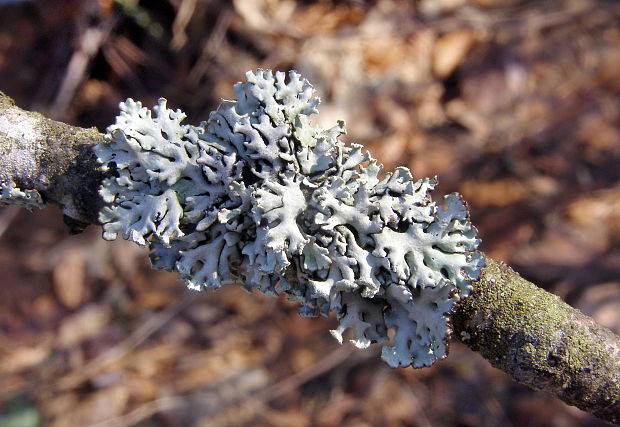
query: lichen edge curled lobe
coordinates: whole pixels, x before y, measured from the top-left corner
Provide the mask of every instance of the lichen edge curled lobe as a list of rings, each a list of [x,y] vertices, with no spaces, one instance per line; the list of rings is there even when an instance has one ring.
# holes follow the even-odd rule
[[[222,283],[242,281],[246,289],[257,289],[269,295],[284,293],[302,304],[300,314],[314,316],[335,310],[340,324],[331,334],[341,343],[346,330],[351,328],[351,343],[362,349],[375,342],[383,343],[382,358],[391,366],[428,366],[445,356],[450,330],[447,315],[455,302],[469,293],[471,280],[477,279],[483,262],[475,229],[470,223],[466,206],[457,193],[446,196],[440,207],[429,196],[436,184],[435,178],[414,180],[408,168],[399,168],[380,177],[381,166],[359,145],[346,146],[337,138],[345,132],[342,121],[329,130],[313,126],[309,119],[319,103],[312,86],[296,72],[283,73],[260,70],[246,73],[247,81],[235,85],[236,100],[223,100],[207,121],[195,126],[182,124],[185,114],[169,109],[164,98],[151,111],[131,99],[120,104],[121,113],[107,131],[105,140],[95,148],[102,170],[109,172],[100,191],[106,205],[99,214],[106,240],[115,239],[119,233],[125,238],[150,249],[153,266],[177,272],[190,288],[200,290],[219,287]],[[389,328],[395,331],[392,339],[387,338]]]

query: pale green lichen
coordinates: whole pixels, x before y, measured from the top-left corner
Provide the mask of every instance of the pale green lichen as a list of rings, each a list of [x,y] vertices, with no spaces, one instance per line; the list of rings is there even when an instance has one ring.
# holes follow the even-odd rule
[[[437,181],[425,178],[416,181],[405,167],[381,176],[380,167],[359,145],[346,146],[337,138],[345,132],[343,122],[328,130],[313,126],[308,117],[317,112],[318,100],[311,85],[294,72],[285,73],[262,70],[247,73],[247,82],[235,85],[236,100],[226,100],[199,126],[183,125],[184,113],[168,109],[163,98],[151,111],[131,99],[121,104],[121,114],[107,132],[106,141],[95,148],[104,169],[113,175],[104,181],[101,194],[107,204],[100,214],[105,239],[113,239],[120,233],[125,238],[150,247],[154,266],[176,271],[192,289],[215,288],[226,282],[242,281],[245,287],[274,295],[284,293],[303,304],[302,315],[318,315],[336,311],[340,325],[331,333],[341,342],[346,330],[351,329],[353,345],[364,348],[374,342],[385,343],[382,357],[392,366],[427,366],[446,355],[446,343],[450,333],[446,317],[454,302],[469,293],[471,279],[477,278],[482,259],[476,250],[478,243],[464,203],[457,194],[447,195],[439,208],[429,196]],[[389,346],[389,328],[396,330],[394,338]]]

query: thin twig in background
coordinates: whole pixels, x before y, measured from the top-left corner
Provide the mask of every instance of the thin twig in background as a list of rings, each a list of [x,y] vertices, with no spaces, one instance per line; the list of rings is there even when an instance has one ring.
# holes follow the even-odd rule
[[[186,29],[195,11],[197,0],[182,0],[172,25],[173,36],[171,42],[172,49],[177,50],[181,49],[187,43],[187,38]]]
[[[188,79],[190,85],[194,86],[198,84],[200,80],[206,73],[210,65],[211,60],[216,56],[218,51],[224,40],[227,32],[232,22],[234,15],[233,11],[226,7],[220,14],[213,30],[209,37],[204,44],[201,54],[199,58],[189,74]]]
[[[190,403],[184,396],[170,396],[157,399],[142,405],[125,415],[106,420],[99,423],[93,424],[87,427],[125,427],[135,425],[159,413],[184,408]]]
[[[49,113],[52,118],[59,120],[64,120],[66,111],[80,85],[87,76],[87,70],[90,63],[109,36],[115,24],[116,19],[112,17],[107,17],[100,25],[88,28],[80,35],[79,46],[74,52],[67,67],[65,75],[52,105]]]
[[[288,377],[281,381],[252,396],[250,400],[260,400],[265,402],[269,402],[294,391],[302,385],[334,368],[342,363],[351,357],[355,350],[352,346],[343,346],[330,353],[325,357],[301,371]],[[376,357],[377,351],[369,351],[356,354],[356,360],[362,361],[371,357]]]
[[[303,385],[325,373],[346,362],[351,366],[356,366],[372,357],[376,357],[377,351],[357,352],[351,346],[339,348],[301,371],[257,392],[239,396],[232,402],[222,407],[217,412],[206,415],[213,421],[214,425],[226,425],[233,411],[248,422],[255,418],[270,418],[269,403],[277,399],[293,393]]]
[[[168,307],[164,310],[149,317],[124,340],[117,345],[111,348],[83,366],[78,371],[72,372],[57,382],[57,390],[65,390],[73,388],[99,374],[107,367],[126,356],[129,352],[138,346],[190,305],[197,300],[200,294],[194,292],[188,291],[184,295],[177,303]]]
[[[129,86],[136,90],[145,90],[144,86],[141,81],[136,70],[136,65],[151,65],[148,56],[137,46],[130,40],[123,36],[118,35],[114,35],[109,42],[104,44],[101,49],[103,55],[110,66],[115,73],[128,83]]]
[[[293,392],[302,385],[314,379],[350,359],[355,351],[350,347],[340,347],[335,351],[299,372],[286,378],[279,382],[254,393],[244,393],[240,391],[232,401],[225,401],[217,406],[217,411],[204,413],[213,421],[213,425],[222,425],[217,422],[218,417],[225,417],[231,410],[244,412],[247,417],[261,416],[262,412],[267,411],[267,404],[273,400]],[[192,404],[192,399],[183,395],[176,395],[154,400],[138,407],[126,415],[118,417],[95,424],[89,427],[121,427],[135,425],[158,413],[180,409],[188,409]],[[371,351],[360,355],[356,354],[352,362],[354,366],[373,356],[377,353]]]

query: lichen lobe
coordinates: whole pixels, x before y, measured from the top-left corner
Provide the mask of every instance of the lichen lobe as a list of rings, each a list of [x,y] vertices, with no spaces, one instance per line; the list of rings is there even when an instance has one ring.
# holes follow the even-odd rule
[[[446,343],[450,332],[447,316],[454,302],[467,295],[482,263],[475,228],[471,225],[465,205],[459,195],[448,195],[440,207],[429,196],[437,181],[430,179],[415,180],[405,167],[381,176],[381,166],[357,145],[347,146],[338,139],[345,129],[342,121],[329,130],[313,126],[308,117],[317,112],[318,100],[311,85],[295,72],[285,73],[262,70],[247,73],[247,82],[235,84],[236,100],[224,100],[206,121],[197,126],[183,124],[184,113],[170,110],[162,98],[152,111],[131,99],[121,104],[121,114],[107,132],[105,142],[95,147],[103,171],[114,174],[105,180],[100,192],[106,204],[100,214],[105,239],[114,239],[118,235],[150,248],[154,266],[176,271],[192,289],[216,288],[227,282],[242,281],[245,287],[273,295],[284,293],[302,304],[301,315],[325,315],[335,309],[340,325],[331,333],[340,341],[349,333],[352,344],[363,348],[375,342],[384,343],[382,357],[392,366],[427,366],[446,355]],[[387,329],[395,329],[394,339],[389,343]]]

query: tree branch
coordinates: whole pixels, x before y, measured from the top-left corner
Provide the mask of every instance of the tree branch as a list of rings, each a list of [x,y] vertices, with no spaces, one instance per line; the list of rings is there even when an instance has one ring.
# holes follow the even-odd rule
[[[521,277],[505,264],[487,258],[480,280],[474,284],[474,291],[457,306],[452,316],[455,337],[472,349],[478,352],[495,367],[504,371],[521,384],[550,393],[567,403],[576,406],[609,422],[620,423],[620,338],[578,310],[569,306],[558,297],[539,288]]]
[[[504,371],[520,383],[552,394],[565,401],[610,422],[620,423],[620,338],[577,310],[564,303],[558,298],[522,278],[507,266],[487,258],[487,264],[471,295],[457,305],[451,316],[455,337],[488,360],[494,366]],[[103,177],[91,148],[104,137],[95,128],[85,129],[50,120],[37,113],[27,112],[16,107],[11,99],[0,92],[0,185],[12,185],[19,190],[13,200],[7,190],[1,203],[22,203],[18,194],[27,194],[43,202],[60,205],[72,232],[80,231],[86,224],[98,224],[98,213],[102,205],[98,190]]]
[[[45,203],[57,204],[61,207],[66,222],[72,232],[79,232],[89,223],[97,223],[98,213],[103,204],[98,191],[103,176],[99,169],[91,147],[102,140],[103,136],[96,128],[86,129],[72,126],[48,119],[37,113],[25,111],[15,106],[11,98],[0,92],[0,194],[5,193],[0,202],[26,205],[30,208]]]

